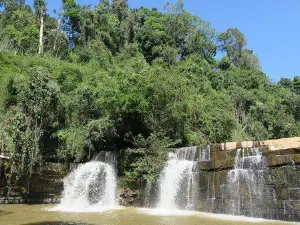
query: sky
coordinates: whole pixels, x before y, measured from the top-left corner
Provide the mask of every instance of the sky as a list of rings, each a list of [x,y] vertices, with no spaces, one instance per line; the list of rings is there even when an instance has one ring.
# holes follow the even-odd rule
[[[248,45],[246,47],[252,49],[259,58],[262,66],[262,70],[276,83],[282,77],[292,78],[300,75],[300,0],[184,0],[185,9],[189,12],[200,17],[202,19],[210,22],[212,27],[218,32],[222,32],[231,27],[237,28],[245,35]],[[156,8],[162,11],[164,3],[169,2],[174,2],[174,0],[128,0],[130,8],[138,8],[142,6],[149,8]],[[61,5],[61,0],[47,0],[48,9],[50,14],[55,9],[59,10]],[[97,4],[100,0],[76,0],[81,4]],[[26,3],[32,4],[33,0],[26,0]]]

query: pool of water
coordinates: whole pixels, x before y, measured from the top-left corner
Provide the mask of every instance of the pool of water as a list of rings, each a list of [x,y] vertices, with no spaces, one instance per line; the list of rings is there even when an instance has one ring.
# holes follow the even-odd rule
[[[55,206],[51,205],[0,205],[0,225],[175,225],[237,225],[260,224],[264,225],[297,224],[280,221],[274,221],[242,217],[237,217],[225,215],[219,215],[206,213],[185,211],[167,211],[133,208],[122,208],[110,209],[99,212],[67,212],[55,211]]]

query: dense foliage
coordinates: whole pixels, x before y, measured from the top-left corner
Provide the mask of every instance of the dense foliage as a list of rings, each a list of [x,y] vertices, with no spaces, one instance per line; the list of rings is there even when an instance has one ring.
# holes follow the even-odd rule
[[[300,77],[296,77],[292,80],[283,77],[278,84],[273,83],[261,70],[258,59],[251,50],[245,48],[247,41],[243,34],[236,28],[230,28],[222,33],[218,33],[205,21],[187,12],[180,0],[174,5],[166,4],[163,12],[148,8],[129,9],[126,0],[102,0],[94,7],[80,5],[73,0],[63,0],[63,9],[56,19],[46,13],[46,1],[35,0],[34,10],[22,0],[0,0],[2,11],[0,17],[0,75],[1,87],[0,92],[1,114],[0,126],[1,150],[11,156],[7,168],[10,175],[14,173],[30,173],[33,165],[41,161],[80,162],[90,160],[101,150],[120,151],[124,160],[120,174],[125,176],[125,181],[130,182],[140,178],[151,180],[160,169],[169,147],[174,147],[240,140],[259,140],[300,135]],[[224,57],[217,61],[215,56],[218,51],[224,52]]]

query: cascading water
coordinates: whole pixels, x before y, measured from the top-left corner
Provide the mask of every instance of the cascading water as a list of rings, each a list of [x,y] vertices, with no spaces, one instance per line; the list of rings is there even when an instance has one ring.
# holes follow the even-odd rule
[[[195,167],[196,163],[196,155],[197,147],[189,147],[185,148],[177,149],[175,153],[169,153],[169,158],[167,162],[165,167],[161,173],[158,183],[159,183],[159,200],[156,209],[170,210],[171,209],[181,209],[194,210],[194,202],[196,198],[196,187],[197,183],[195,179],[196,179]]]
[[[54,208],[54,210],[82,212],[83,211],[100,211],[109,209],[113,208],[117,205],[116,198],[116,178],[114,164],[114,158],[111,152],[106,152],[99,158],[105,162],[94,161],[83,164],[80,165],[69,174],[64,180],[64,188],[63,197],[60,204]],[[97,155],[96,159],[100,157]]]
[[[149,181],[147,181],[144,192],[144,207],[149,208],[151,207],[151,194],[153,193],[151,193],[153,186],[153,184]]]
[[[210,145],[206,145],[208,146],[204,146],[199,149],[199,161],[203,162],[210,161],[211,159],[211,154]]]
[[[270,205],[276,205],[276,197],[274,189],[267,187],[264,177],[268,175],[267,162],[260,149],[258,148],[247,148],[245,149],[238,149],[236,155],[234,169],[228,172],[227,180],[228,184],[223,186],[223,198],[226,199],[226,203],[227,214],[236,215],[242,215],[254,217],[267,217],[268,212],[266,210],[271,210]]]

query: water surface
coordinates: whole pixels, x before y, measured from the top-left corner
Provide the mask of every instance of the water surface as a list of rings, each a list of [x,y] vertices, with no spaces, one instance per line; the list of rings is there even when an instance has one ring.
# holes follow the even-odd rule
[[[269,225],[282,225],[297,224],[295,223],[289,223],[281,221],[271,221],[258,219],[254,219],[242,217],[235,217],[196,212],[178,211],[161,211],[145,209],[131,208],[122,208],[110,210],[102,212],[78,213],[54,211],[48,211],[53,208],[53,205],[24,205],[0,205],[0,224],[3,225],[175,225],[238,225],[248,225],[252,224]]]

